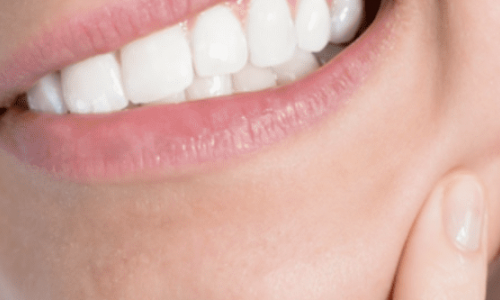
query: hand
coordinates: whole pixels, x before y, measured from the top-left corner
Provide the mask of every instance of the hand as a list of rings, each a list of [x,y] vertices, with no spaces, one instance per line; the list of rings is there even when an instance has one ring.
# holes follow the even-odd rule
[[[487,278],[486,215],[486,202],[484,198],[483,188],[476,177],[467,173],[456,172],[440,181],[430,195],[415,223],[405,248],[396,278],[393,296],[394,300],[468,300],[485,299]]]

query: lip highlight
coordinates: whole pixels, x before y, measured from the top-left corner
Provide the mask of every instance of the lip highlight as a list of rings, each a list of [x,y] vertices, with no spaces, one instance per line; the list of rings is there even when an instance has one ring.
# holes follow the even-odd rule
[[[57,176],[83,182],[121,181],[133,178],[149,179],[178,174],[195,167],[221,162],[253,152],[278,141],[338,110],[362,84],[376,64],[385,44],[390,38],[393,9],[384,2],[374,23],[363,35],[330,63],[308,77],[287,86],[264,91],[172,105],[149,106],[105,115],[58,115],[42,114],[10,108],[0,121],[0,147],[13,155],[23,163],[43,170]],[[126,34],[107,45],[102,39],[102,47],[83,47],[79,54],[87,55],[110,51],[126,43],[133,34]],[[192,7],[183,12],[188,14],[216,1],[192,1]],[[162,22],[154,22],[143,28],[156,28],[159,23],[169,24],[180,20],[178,15]],[[69,59],[63,58],[50,64],[53,68],[69,63]],[[23,86],[32,75],[22,77],[16,84]],[[30,74],[38,74],[32,67]]]

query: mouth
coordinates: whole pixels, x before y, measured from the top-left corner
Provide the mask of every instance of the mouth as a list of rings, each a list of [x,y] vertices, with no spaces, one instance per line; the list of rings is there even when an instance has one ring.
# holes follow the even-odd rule
[[[281,140],[339,110],[371,74],[391,33],[391,20],[394,16],[394,3],[389,1],[338,0],[334,1],[316,0],[188,1],[140,0],[99,9],[84,16],[69,17],[56,27],[49,29],[19,51],[0,72],[0,105],[0,148],[13,155],[24,164],[55,176],[78,181],[114,181],[155,178],[183,173],[206,166],[220,165],[232,159],[256,152]]]

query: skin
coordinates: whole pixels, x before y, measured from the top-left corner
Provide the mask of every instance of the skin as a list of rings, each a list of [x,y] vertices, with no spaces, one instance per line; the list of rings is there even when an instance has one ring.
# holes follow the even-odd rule
[[[403,7],[395,25],[395,36],[374,71],[341,111],[269,148],[207,172],[151,183],[83,185],[59,180],[22,165],[0,149],[0,264],[5,290],[22,293],[22,299],[383,299],[390,295],[395,277],[399,278],[396,299],[422,291],[405,285],[412,280],[410,269],[421,275],[431,271],[418,269],[421,264],[406,264],[405,243],[421,238],[417,219],[432,200],[433,191],[454,172],[463,171],[473,174],[484,190],[488,219],[481,248],[471,259],[483,262],[494,259],[500,244],[500,113],[500,60],[498,54],[500,47],[500,4],[495,0],[400,0]],[[100,6],[109,0],[28,0],[20,1],[0,0],[0,67],[15,48],[44,26],[66,14]],[[486,270],[471,262],[472,268],[479,279]],[[425,262],[436,258],[430,255],[416,261]],[[469,260],[465,259],[462,270],[467,270]],[[440,226],[424,218],[430,226]],[[410,249],[419,249],[416,241]]]

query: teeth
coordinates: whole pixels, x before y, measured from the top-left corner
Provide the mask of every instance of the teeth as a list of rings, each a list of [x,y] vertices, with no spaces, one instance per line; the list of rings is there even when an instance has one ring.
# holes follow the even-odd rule
[[[314,54],[319,64],[322,66],[329,62],[330,61],[341,52],[343,51],[345,47],[340,46],[331,44],[328,44],[323,50],[319,52]]]
[[[44,77],[32,88],[27,92],[27,99],[30,109],[37,111],[47,112],[59,114],[63,114],[68,112],[64,100],[62,93],[61,81],[59,73],[52,73]]]
[[[253,0],[250,4],[247,20],[247,34],[250,51],[250,57],[252,64],[258,67],[267,67],[276,65],[288,61],[293,55],[296,45],[295,30],[289,6],[287,0]]]
[[[186,96],[185,91],[170,95],[164,98],[157,101],[157,103],[180,103],[186,101]]]
[[[119,64],[114,54],[106,54],[96,56],[68,67],[61,71],[62,88],[65,101],[70,112],[75,113],[103,113],[120,110],[128,106],[128,102],[124,95]]]
[[[44,77],[27,93],[27,102],[31,110],[61,114],[68,113],[103,113],[159,103],[175,103],[262,90],[291,83],[308,75],[324,65],[345,48],[345,44],[353,39],[359,29],[364,11],[364,0],[236,0],[238,4],[249,2],[247,16],[241,16],[232,5],[220,4],[200,14],[197,18],[157,32],[126,45],[119,51],[119,55],[112,53],[96,56]],[[289,1],[296,4],[293,20]],[[192,27],[190,34],[186,31]]]
[[[240,22],[228,7],[219,5],[201,14],[197,21],[192,34],[193,56],[197,73],[199,76],[204,77],[234,73],[240,70],[246,65],[248,58],[248,50],[246,38],[242,28]]]
[[[187,90],[187,100],[195,100],[214,97],[219,96],[229,95],[233,93],[232,80],[231,75],[219,75],[219,76],[199,78],[196,78],[191,86]]]
[[[291,60],[283,64],[273,67],[274,72],[277,74],[277,85],[283,85],[288,84],[304,77],[318,69],[319,65],[315,57],[312,53],[297,49],[297,50]]]
[[[304,50],[313,52],[317,52],[323,49],[327,44],[331,34],[330,31],[330,15],[329,8],[325,0],[301,0],[298,5],[295,25],[296,27],[298,42],[299,47]]]
[[[331,33],[330,41],[335,44],[342,44],[351,41],[355,36],[361,24],[364,8],[364,0],[333,0],[332,10]]]
[[[249,92],[262,90],[273,87],[277,86],[277,77],[275,73],[269,68],[259,68],[249,64],[242,70],[238,73],[233,75],[233,83],[235,92]]]
[[[185,34],[181,26],[176,26],[171,28],[161,31],[136,41],[124,47],[121,51],[121,57],[123,72],[123,76],[126,93],[130,101],[135,104],[156,102],[160,100],[179,93],[185,89],[192,83],[194,75],[192,63],[191,51]]]

